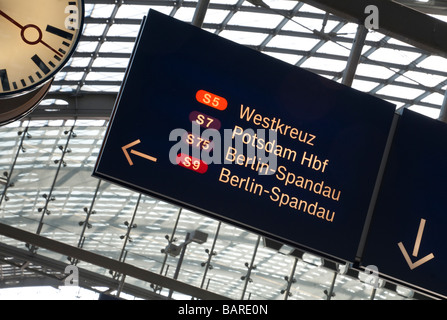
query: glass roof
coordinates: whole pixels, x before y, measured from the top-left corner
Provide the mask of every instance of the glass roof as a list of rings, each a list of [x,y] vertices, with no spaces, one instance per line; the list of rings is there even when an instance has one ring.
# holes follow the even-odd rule
[[[265,246],[259,236],[235,227],[195,213],[96,179],[91,175],[108,121],[78,120],[55,121],[29,121],[17,122],[0,128],[1,143],[0,148],[0,173],[10,177],[10,185],[6,188],[0,204],[0,213],[3,222],[30,232],[37,232],[42,236],[135,265],[151,271],[172,277],[179,257],[172,257],[162,252],[172,239],[176,245],[184,241],[186,233],[198,229],[208,234],[208,241],[202,245],[190,243],[178,279],[233,299],[285,299],[283,291],[287,286],[286,278],[295,269],[293,276],[296,280],[291,287],[289,299],[327,299],[324,292],[329,290],[335,274],[337,274],[333,299],[370,299],[374,288],[367,282],[361,281],[361,273],[357,278],[326,268],[319,257],[305,253],[301,259],[280,253]],[[407,299],[412,297],[398,294],[397,287],[389,288],[381,287],[374,295],[374,299]],[[37,253],[69,264],[68,258],[41,248]],[[107,270],[81,262],[77,266],[108,276]],[[244,293],[243,277],[247,275],[248,266],[256,266],[251,273],[248,288]],[[128,282],[152,291],[151,284],[128,278]],[[22,247],[17,241],[1,236],[1,242]],[[206,275],[204,266],[211,252],[216,253],[211,256],[210,266]],[[160,293],[167,295],[167,290],[163,289]]]
[[[203,25],[203,29],[297,66],[307,69],[340,83],[357,29],[357,25],[301,2],[286,0],[273,0],[267,1],[270,8],[257,7],[245,0],[211,0]],[[186,22],[191,22],[197,3],[196,1],[145,0],[128,2],[102,1],[86,1],[86,22],[82,37],[74,56],[57,76],[51,91],[77,94],[96,92],[118,93],[142,19],[150,8]],[[394,103],[399,108],[408,108],[437,118],[446,86],[447,71],[445,58],[430,55],[419,49],[370,29],[367,35],[361,58],[352,87],[361,91],[367,92]]]
[[[300,258],[284,254],[265,246],[262,238],[255,234],[91,177],[108,121],[85,119],[62,119],[58,120],[23,120],[0,128],[0,173],[13,184],[1,186],[0,213],[3,223],[146,269],[173,278],[178,259],[165,253],[166,245],[183,243],[186,233],[198,229],[209,234],[206,244],[190,243],[178,280],[233,299],[327,299],[333,282],[334,299],[420,299],[424,295],[384,281],[376,291],[361,273],[350,273],[344,264],[329,269],[321,258],[306,253]],[[358,26],[301,2],[280,0],[265,0],[270,8],[257,7],[245,0],[211,0],[203,25],[203,29],[338,82],[341,80]],[[148,0],[136,1],[87,0],[85,26],[81,40],[73,57],[56,77],[50,92],[76,96],[98,93],[116,94],[119,90],[142,19],[150,8],[191,23],[197,1]],[[392,102],[399,108],[409,108],[436,118],[443,100],[447,77],[447,61],[370,29],[367,36],[352,87]],[[167,296],[169,291],[127,276],[124,282]],[[79,261],[78,266],[108,277],[119,277],[100,267]],[[38,253],[55,260],[70,263],[66,257],[41,248]],[[23,248],[23,243],[1,236],[2,243]],[[46,100],[43,104],[51,105],[62,101]],[[173,298],[184,298],[176,293]]]

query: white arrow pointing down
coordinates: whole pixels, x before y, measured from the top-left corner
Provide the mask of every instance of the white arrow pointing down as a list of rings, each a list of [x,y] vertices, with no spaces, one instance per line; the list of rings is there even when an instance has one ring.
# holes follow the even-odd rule
[[[402,242],[399,242],[398,245],[405,259],[411,270],[412,270],[425,263],[434,258],[433,252],[413,263]],[[426,220],[422,218],[420,224],[419,228],[414,247],[412,256],[417,257],[419,249]]]

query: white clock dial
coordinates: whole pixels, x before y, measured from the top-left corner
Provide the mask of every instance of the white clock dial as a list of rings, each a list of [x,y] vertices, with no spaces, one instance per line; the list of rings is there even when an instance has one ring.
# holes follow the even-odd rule
[[[0,53],[0,97],[7,97],[29,91],[43,84],[53,77],[65,64],[71,56],[76,46],[81,33],[84,13],[84,2],[80,0],[41,0],[37,1],[21,0],[0,0],[0,41],[2,49]]]

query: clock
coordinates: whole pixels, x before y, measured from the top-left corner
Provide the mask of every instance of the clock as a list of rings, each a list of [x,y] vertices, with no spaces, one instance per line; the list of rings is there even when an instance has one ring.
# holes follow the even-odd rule
[[[0,0],[0,41],[2,48],[0,55],[0,98],[16,95],[32,90],[42,85],[52,78],[65,64],[71,56],[79,40],[83,23],[84,11],[84,0],[41,0],[37,1],[21,0]]]
[[[37,1],[21,0],[0,0],[0,41],[2,50],[0,50],[0,125],[14,121],[31,112],[40,102],[48,92],[55,75],[65,65],[72,55],[76,47],[80,37],[84,20],[84,0],[41,0]]]
[[[0,55],[0,97],[17,95],[41,86],[54,76],[65,64],[71,56],[79,40],[83,23],[84,11],[84,0],[41,0],[37,1],[21,0],[0,0],[0,41],[2,48]]]

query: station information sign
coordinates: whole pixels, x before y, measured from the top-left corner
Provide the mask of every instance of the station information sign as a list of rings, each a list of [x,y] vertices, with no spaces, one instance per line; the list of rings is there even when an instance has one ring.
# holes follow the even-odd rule
[[[142,26],[126,77],[117,100],[94,172],[95,176],[288,244],[336,258],[350,261],[354,260],[394,113],[394,105],[225,39],[201,29],[151,10]]]
[[[362,260],[363,265],[376,265],[379,273],[409,285],[447,297],[447,279],[445,275],[447,268],[447,246],[445,226],[447,226],[447,200],[446,196],[447,172],[443,167],[447,160],[447,125],[441,122],[408,110],[404,110],[397,127],[377,201]]]

